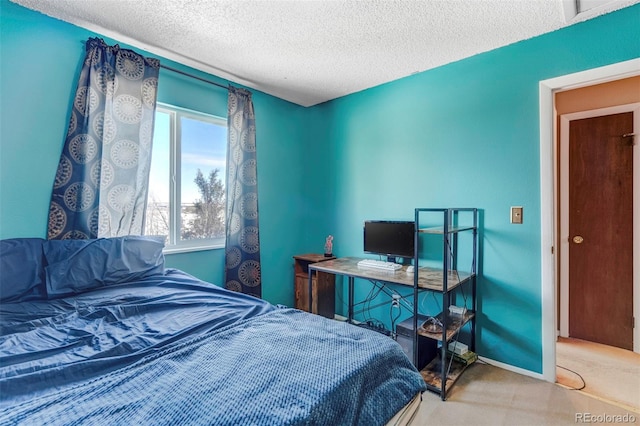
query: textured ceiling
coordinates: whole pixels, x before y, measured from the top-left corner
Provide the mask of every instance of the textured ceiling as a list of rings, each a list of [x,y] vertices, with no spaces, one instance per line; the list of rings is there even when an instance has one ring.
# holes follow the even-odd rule
[[[11,0],[13,2],[195,68],[304,106],[313,105],[545,33],[640,1],[636,0],[599,0],[602,5],[575,17],[565,18],[567,5],[575,0],[334,0],[326,1],[300,0],[224,1],[202,0]]]

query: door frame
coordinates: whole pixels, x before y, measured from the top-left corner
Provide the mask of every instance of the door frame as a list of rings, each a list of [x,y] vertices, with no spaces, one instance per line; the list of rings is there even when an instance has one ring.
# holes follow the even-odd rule
[[[635,133],[640,133],[640,102],[636,103],[628,104],[564,114],[560,115],[560,153],[559,157],[560,167],[559,185],[560,191],[560,221],[559,232],[560,274],[559,278],[560,294],[560,306],[559,331],[561,337],[569,337],[569,252],[570,248],[569,237],[569,137],[569,127],[570,121],[628,112],[633,112],[633,128]],[[640,186],[638,179],[640,163],[640,150],[636,139],[633,151],[633,166],[634,174],[632,178],[634,187],[633,212],[640,212],[640,196],[637,191]],[[633,283],[633,312],[635,318],[639,317],[640,295],[640,256],[635,255],[633,267],[634,272]],[[633,227],[634,253],[640,253],[638,246],[638,234],[640,227],[640,219],[638,214],[634,214]],[[633,344],[634,352],[640,352],[639,340],[640,326],[633,329]]]
[[[549,79],[539,81],[540,143],[540,177],[541,263],[541,305],[542,375],[543,379],[552,382],[556,382],[556,348],[557,328],[556,323],[557,302],[556,258],[554,254],[554,248],[556,244],[557,220],[556,186],[558,178],[556,171],[556,120],[554,100],[554,91],[583,87],[633,76],[640,75],[640,57],[631,60]],[[635,232],[640,232],[634,229],[634,245],[640,238]],[[640,311],[640,307],[634,305],[634,316]],[[637,177],[634,169],[634,184]],[[635,333],[639,327],[635,327]],[[638,339],[634,339],[635,345]]]

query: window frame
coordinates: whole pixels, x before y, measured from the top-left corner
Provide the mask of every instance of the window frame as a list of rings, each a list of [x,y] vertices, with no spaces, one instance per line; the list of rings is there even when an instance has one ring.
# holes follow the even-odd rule
[[[185,240],[181,240],[182,214],[181,192],[182,180],[182,130],[181,117],[203,121],[211,124],[221,126],[228,130],[227,119],[222,117],[165,103],[157,102],[155,113],[160,112],[169,115],[169,134],[170,138],[169,147],[169,235],[163,253],[167,254],[200,251],[225,248],[226,242],[226,237]],[[227,161],[226,148],[225,149],[225,162]]]

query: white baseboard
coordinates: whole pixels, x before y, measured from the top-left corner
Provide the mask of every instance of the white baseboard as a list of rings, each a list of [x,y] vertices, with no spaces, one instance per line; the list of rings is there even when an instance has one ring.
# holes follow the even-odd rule
[[[483,357],[479,357],[479,360],[491,365],[494,366],[523,375],[542,380],[545,380],[542,374],[538,373],[528,370],[517,367],[504,363]]]

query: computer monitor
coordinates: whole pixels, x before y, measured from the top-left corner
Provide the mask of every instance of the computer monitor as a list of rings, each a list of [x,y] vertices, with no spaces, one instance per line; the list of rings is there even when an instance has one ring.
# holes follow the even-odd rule
[[[388,261],[395,262],[395,257],[410,258],[414,257],[414,243],[415,223],[412,221],[395,221],[373,220],[368,220],[364,222],[364,252],[387,256]]]

